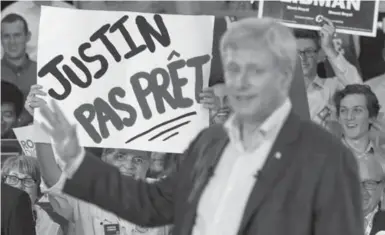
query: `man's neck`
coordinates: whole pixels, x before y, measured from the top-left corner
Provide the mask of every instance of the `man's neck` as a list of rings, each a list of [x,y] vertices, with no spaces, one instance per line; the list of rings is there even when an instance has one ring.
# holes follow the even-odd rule
[[[4,59],[9,63],[16,67],[20,67],[20,66],[24,65],[28,58],[26,54],[25,55],[19,58],[10,58],[6,56],[4,56]]]
[[[247,118],[243,118],[239,119],[240,136],[242,141],[244,142],[253,138],[253,134],[254,135],[256,130],[258,130],[265,121],[273,114],[275,110],[282,106],[285,101],[285,99],[281,100],[278,100],[274,102],[272,102],[270,106],[271,107],[270,109],[265,111],[266,112],[260,112],[258,116],[254,116]]]
[[[351,139],[345,138],[345,140],[349,147],[353,150],[359,153],[364,153],[367,149],[370,142],[369,136],[367,135],[364,136],[358,139]]]
[[[311,73],[313,74],[310,74],[306,76],[304,74],[305,86],[307,89],[310,85],[311,84],[313,83],[317,76],[317,74],[315,73]]]

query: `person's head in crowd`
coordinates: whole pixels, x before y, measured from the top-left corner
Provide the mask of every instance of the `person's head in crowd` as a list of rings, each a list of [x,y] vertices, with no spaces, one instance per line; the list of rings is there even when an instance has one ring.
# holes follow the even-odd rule
[[[378,159],[368,156],[358,159],[359,173],[361,181],[362,196],[363,204],[362,202],[364,215],[374,211],[378,207],[384,192],[385,186],[385,174]]]
[[[299,29],[295,29],[294,34],[296,38],[298,50],[298,54],[300,58],[302,68],[304,77],[312,78],[317,75],[317,69],[319,53],[321,48],[320,45],[320,37],[317,31],[311,30]]]
[[[365,138],[369,138],[369,131],[371,126],[376,119],[379,113],[380,107],[378,99],[369,86],[361,84],[353,84],[351,85],[347,85],[344,89],[339,91],[335,93],[334,97],[334,101],[336,108],[338,120],[342,128],[344,138],[354,140],[359,140]]]
[[[181,161],[182,157],[180,154],[165,153],[157,152],[152,152],[151,155],[151,162],[149,171],[147,175],[147,177],[155,179],[158,179],[166,176],[170,174],[175,170],[177,169],[177,164]]]
[[[26,44],[30,39],[31,35],[26,20],[21,16],[17,14],[12,13],[4,17],[1,22],[1,40],[4,51],[4,57],[10,61],[16,61],[24,59],[26,55]]]
[[[38,163],[36,158],[23,155],[9,157],[3,162],[1,174],[3,182],[13,187],[18,188],[28,193],[30,197],[32,204],[34,204],[40,198],[41,194],[40,187],[41,179],[41,175]]]
[[[121,174],[139,179],[145,179],[150,166],[150,157],[151,153],[149,152],[136,150],[120,149],[116,149],[108,148],[104,150],[102,156],[102,160],[107,163],[112,165],[118,168]]]
[[[219,109],[217,110],[210,110],[211,119],[213,123],[220,124],[225,122],[228,118],[231,113],[231,109],[228,102],[228,98],[226,92],[226,87],[224,83],[218,83],[212,86],[214,93],[215,96],[218,97],[219,101]]]
[[[12,135],[12,128],[16,125],[18,118],[23,110],[24,102],[24,97],[22,92],[13,84],[5,81],[1,81],[1,138],[8,138],[9,135]]]
[[[248,18],[230,26],[221,39],[220,46],[221,55],[224,69],[225,85],[230,106],[233,112],[241,119],[259,122],[266,118],[287,99],[297,59],[297,48],[295,39],[292,30],[272,19],[268,18],[259,19],[253,18]]]

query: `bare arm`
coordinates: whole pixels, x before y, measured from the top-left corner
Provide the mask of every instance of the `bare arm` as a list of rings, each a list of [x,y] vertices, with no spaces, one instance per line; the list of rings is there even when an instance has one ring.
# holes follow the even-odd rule
[[[41,143],[36,143],[36,152],[38,161],[40,166],[40,171],[41,169],[43,179],[48,188],[49,188],[56,184],[59,180],[62,173],[62,171],[55,161],[53,150],[51,144]]]

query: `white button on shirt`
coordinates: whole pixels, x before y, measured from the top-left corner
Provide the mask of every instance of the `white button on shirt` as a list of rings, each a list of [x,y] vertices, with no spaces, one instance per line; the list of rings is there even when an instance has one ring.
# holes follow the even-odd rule
[[[197,210],[196,222],[193,231],[192,235],[233,235],[237,234],[250,194],[256,182],[256,173],[261,170],[268,156],[282,126],[291,110],[291,103],[289,99],[272,114],[262,125],[259,131],[257,131],[254,139],[255,149],[248,151],[245,150],[240,139],[239,129],[234,116],[225,123],[225,127],[228,132],[230,140],[228,145],[225,149],[212,177],[203,192]]]

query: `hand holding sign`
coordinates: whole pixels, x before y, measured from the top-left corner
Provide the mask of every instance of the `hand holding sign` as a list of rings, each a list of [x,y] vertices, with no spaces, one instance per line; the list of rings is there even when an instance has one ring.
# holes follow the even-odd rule
[[[208,87],[203,89],[199,96],[200,96],[200,102],[203,106],[204,108],[212,110],[216,110],[220,108],[220,102],[219,97],[218,97],[214,94],[214,90],[212,87]]]
[[[321,24],[323,24],[321,30],[320,29],[321,45],[322,49],[323,49],[327,56],[337,56],[337,53],[334,47],[333,40],[335,35],[335,31],[336,31],[333,23],[331,20],[325,17],[322,17],[322,21]]]
[[[37,95],[46,96],[46,93],[41,90],[43,87],[40,85],[36,84],[32,86],[26,100],[25,104],[25,108],[29,113],[32,117],[35,108],[39,108],[46,104],[46,101],[43,99],[37,96]]]
[[[41,112],[42,116],[48,123],[52,128],[49,127],[43,123],[40,124],[42,128],[52,139],[53,143],[53,147],[62,160],[66,162],[69,162],[77,156],[81,152],[81,148],[79,144],[75,125],[71,125],[64,115],[61,109],[60,109],[55,101],[52,101],[53,111],[46,105],[41,108]]]

